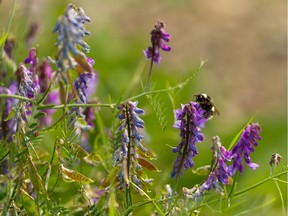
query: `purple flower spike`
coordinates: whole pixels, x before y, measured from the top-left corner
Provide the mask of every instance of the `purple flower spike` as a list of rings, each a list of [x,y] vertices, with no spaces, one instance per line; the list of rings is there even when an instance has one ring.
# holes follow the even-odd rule
[[[36,69],[38,65],[38,60],[36,50],[36,48],[31,48],[29,54],[28,59],[27,57],[24,61],[25,64],[29,64],[31,65],[29,70],[33,73],[37,72],[36,71]]]
[[[171,51],[171,47],[168,46],[162,41],[169,42],[170,38],[170,34],[166,33],[164,29],[165,25],[163,22],[159,21],[155,24],[153,31],[152,29],[151,34],[151,39],[152,47],[148,47],[144,52],[145,55],[147,59],[151,59],[152,60],[157,64],[159,64],[161,59],[160,53],[160,49],[161,49],[168,52]]]
[[[230,152],[225,149],[226,148],[221,145],[220,139],[218,136],[214,136],[216,137],[213,137],[213,144],[212,148],[213,152],[213,159],[214,163],[212,165],[212,169],[204,183],[197,189],[194,195],[194,199],[195,198],[202,196],[204,192],[210,190],[211,188],[216,191],[222,193],[223,193],[223,190],[220,184],[220,183],[223,185],[227,185],[229,179],[230,173],[229,169],[225,163],[231,160],[231,156]]]
[[[205,111],[201,108],[199,104],[195,102],[190,102],[189,104],[183,105],[181,109],[175,110],[176,124],[175,122],[174,127],[180,130],[181,141],[178,146],[172,149],[173,152],[178,154],[173,166],[173,170],[170,177],[174,177],[177,173],[177,175],[182,175],[184,167],[186,169],[194,167],[194,163],[192,159],[194,157],[198,154],[196,147],[196,143],[204,141],[204,136],[201,132],[201,128],[203,128],[207,120],[203,115]]]
[[[87,99],[93,92],[90,90],[93,89],[95,90],[96,82],[96,75],[91,73],[82,73],[76,79],[74,83],[75,88],[78,94],[81,103],[87,103]]]
[[[120,188],[125,188],[129,183],[128,179],[131,179],[137,186],[141,187],[141,183],[144,179],[138,177],[135,171],[143,168],[138,162],[137,157],[138,159],[138,150],[139,150],[145,153],[147,150],[141,143],[144,137],[140,132],[140,129],[144,128],[144,121],[137,115],[143,115],[145,111],[137,107],[138,102],[133,102],[129,101],[128,103],[121,104],[116,108],[121,111],[118,117],[121,121],[121,126],[120,124],[119,130],[122,136],[121,144],[115,153],[116,161],[122,164],[122,169],[118,175],[117,178],[120,183]],[[129,165],[128,162],[128,157],[129,159]]]
[[[66,11],[64,16],[59,17],[58,21],[53,31],[58,33],[58,40],[56,44],[58,50],[57,57],[57,67],[60,71],[65,72],[69,68],[74,68],[75,60],[74,62],[73,56],[84,56],[84,54],[90,51],[89,45],[84,42],[83,37],[90,34],[85,28],[84,25],[86,22],[90,22],[90,19],[85,14],[82,8],[78,8],[71,4],[69,4]],[[80,46],[80,49],[76,48]]]
[[[254,147],[252,146],[258,146],[257,140],[261,140],[260,132],[262,131],[258,123],[255,123],[248,125],[242,133],[241,136],[240,140],[238,142],[234,147],[231,152],[231,154],[233,161],[233,163],[229,168],[232,176],[233,175],[235,174],[238,169],[241,174],[244,170],[244,167],[242,161],[242,156],[244,156],[244,159],[248,167],[252,169],[255,169],[259,167],[259,165],[251,162],[250,155],[251,152],[254,152]]]

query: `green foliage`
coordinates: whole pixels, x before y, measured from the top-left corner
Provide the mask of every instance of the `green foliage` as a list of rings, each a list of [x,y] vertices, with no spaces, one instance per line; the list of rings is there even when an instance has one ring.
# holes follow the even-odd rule
[[[179,106],[179,100],[190,100],[194,92],[186,92],[186,88],[195,88],[198,81],[195,77],[202,69],[205,62],[203,61],[186,75],[183,80],[175,84],[175,75],[168,75],[169,70],[176,72],[177,78],[179,74],[177,68],[169,69],[165,65],[153,68],[153,82],[148,89],[141,89],[142,80],[146,80],[145,75],[147,63],[134,59],[142,44],[137,39],[119,44],[118,50],[114,46],[116,40],[108,30],[99,30],[99,36],[108,36],[103,39],[93,38],[98,49],[92,56],[97,59],[96,64],[99,69],[99,90],[92,104],[79,104],[76,97],[68,102],[68,98],[73,94],[73,80],[79,74],[86,72],[93,73],[93,68],[88,63],[84,55],[74,55],[70,56],[78,66],[69,70],[67,80],[63,80],[58,71],[49,84],[47,91],[32,99],[17,95],[0,94],[1,106],[0,111],[1,129],[10,120],[15,120],[15,131],[9,131],[13,136],[0,140],[0,214],[5,215],[113,215],[208,215],[212,213],[222,215],[235,215],[259,213],[261,209],[285,215],[287,193],[287,167],[276,167],[274,172],[267,176],[269,158],[265,155],[275,151],[284,152],[285,137],[278,135],[286,133],[286,128],[282,127],[283,119],[272,118],[274,122],[268,118],[262,118],[264,133],[258,155],[255,151],[255,161],[261,161],[261,168],[254,173],[249,172],[229,178],[229,183],[224,189],[224,194],[209,191],[198,200],[191,196],[203,182],[212,169],[208,165],[197,167],[183,176],[179,183],[182,189],[171,189],[170,184],[176,184],[169,176],[175,157],[171,158],[171,149],[165,148],[178,140],[179,136],[172,127],[173,121],[170,111]],[[121,146],[123,139],[123,132],[120,128],[117,105],[136,100],[145,108],[152,108],[152,112],[143,117],[145,124],[143,145],[146,150],[139,148],[132,154],[125,157],[141,166],[125,176],[124,188],[119,188],[119,173],[128,171],[130,166],[123,167],[123,161],[117,161],[115,153]],[[22,59],[18,56],[17,62],[1,54],[1,71],[8,73],[1,81],[1,86],[9,86],[11,79],[15,81],[14,72]],[[237,134],[231,130],[222,135],[230,142],[229,151],[236,144],[244,128],[254,120],[256,114],[242,127],[237,125]],[[84,116],[78,114],[86,108],[93,108],[95,129],[89,128]],[[60,104],[45,104],[48,93],[53,89],[59,90]],[[44,127],[40,125],[41,120],[48,115],[45,111],[50,109],[56,110],[51,125]],[[17,100],[8,115],[4,114],[4,103],[9,97]],[[49,47],[41,46],[41,52],[46,51],[53,55],[50,50],[54,42],[44,38]],[[29,102],[32,107],[32,115],[22,118],[27,114],[24,108]],[[1,34],[0,47],[2,47],[11,32]],[[142,183],[141,187],[133,181],[133,175],[137,176]],[[20,38],[16,53],[24,47]],[[214,128],[208,127],[204,134],[214,133]],[[201,152],[197,157],[201,159],[209,157]],[[167,76],[166,86],[162,88],[163,82]],[[135,143],[131,142],[131,149],[135,147]],[[273,142],[282,144],[279,148]],[[105,55],[97,56],[102,51]],[[55,63],[53,70],[58,70]],[[228,128],[233,124],[233,120],[230,125],[224,126]],[[134,138],[131,132],[129,139]],[[109,103],[102,103],[105,99]],[[12,12],[10,20],[14,17]]]

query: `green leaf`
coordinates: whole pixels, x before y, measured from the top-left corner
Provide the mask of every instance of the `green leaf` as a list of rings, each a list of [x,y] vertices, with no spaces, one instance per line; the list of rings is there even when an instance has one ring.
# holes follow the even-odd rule
[[[233,139],[229,146],[227,150],[231,150],[234,146],[235,145],[237,140],[238,140],[241,135],[243,131],[254,119],[257,113],[255,113],[249,120],[245,125],[236,135]]]
[[[36,168],[32,160],[32,157],[30,156],[27,157],[28,161],[29,169],[29,173],[30,179],[36,191],[43,195],[47,196],[47,192],[44,186],[42,179],[38,173]]]
[[[101,185],[102,188],[105,188],[109,186],[114,182],[116,178],[118,173],[119,173],[120,167],[121,166],[115,166],[108,174],[106,178],[102,184]]]
[[[209,174],[211,167],[210,165],[204,165],[206,166],[202,166],[198,168],[195,170],[193,168],[192,172],[197,175],[201,176],[205,176]]]
[[[32,216],[38,216],[40,215],[38,211],[37,206],[34,200],[26,191],[21,188],[20,191],[20,202],[23,206],[27,214],[27,215]]]
[[[66,168],[61,164],[60,165],[60,169],[63,175],[64,175],[63,177],[69,180],[77,182],[81,184],[89,184],[94,182],[93,180],[86,176],[85,176],[82,174],[74,170],[73,170]]]
[[[15,117],[16,113],[16,111],[14,107],[13,108],[10,112],[6,119],[5,120],[5,121],[9,121],[11,119]]]
[[[44,112],[38,112],[34,117],[34,119],[40,119],[46,116],[46,113]]]
[[[161,172],[155,165],[143,158],[137,158],[138,163],[143,167],[151,171],[157,172]]]
[[[2,46],[5,42],[7,38],[8,34],[9,33],[6,33],[2,35],[0,39],[0,46]]]

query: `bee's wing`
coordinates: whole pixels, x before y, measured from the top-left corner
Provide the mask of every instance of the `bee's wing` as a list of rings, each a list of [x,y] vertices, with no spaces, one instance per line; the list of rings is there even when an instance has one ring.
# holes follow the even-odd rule
[[[214,106],[214,115],[220,115],[220,113],[218,109]]]

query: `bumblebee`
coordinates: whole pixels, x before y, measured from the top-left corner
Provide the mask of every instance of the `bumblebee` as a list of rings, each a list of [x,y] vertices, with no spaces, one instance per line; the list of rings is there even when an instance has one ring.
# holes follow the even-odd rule
[[[206,119],[211,119],[214,115],[218,115],[220,114],[219,112],[212,102],[212,99],[206,94],[196,94],[198,95],[194,95],[195,99],[195,102],[199,103],[201,108],[206,111],[203,114]]]

